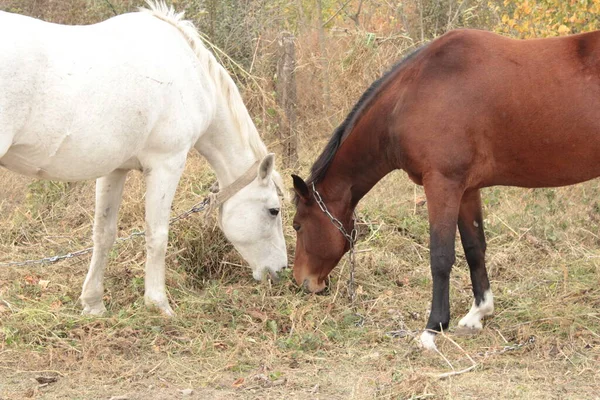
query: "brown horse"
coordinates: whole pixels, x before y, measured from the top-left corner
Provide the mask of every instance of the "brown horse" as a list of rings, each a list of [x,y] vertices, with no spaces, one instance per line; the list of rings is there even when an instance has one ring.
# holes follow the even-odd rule
[[[570,185],[600,176],[600,31],[559,38],[515,40],[482,31],[459,30],[448,33],[411,54],[367,90],[343,123],[339,127],[314,165],[308,183],[293,175],[297,212],[293,222],[297,235],[294,275],[296,282],[312,292],[324,290],[326,277],[349,248],[355,207],[362,197],[384,176],[395,169],[403,169],[414,182],[424,186],[428,207],[430,230],[430,259],[433,282],[433,296],[427,330],[447,329],[450,319],[449,300],[449,277],[455,258],[455,237],[457,224],[470,270],[474,299],[471,311],[459,322],[459,326],[481,329],[481,318],[493,313],[493,300],[484,260],[486,247],[479,188],[497,185],[508,185],[532,188]],[[433,348],[435,334],[425,330],[420,341],[426,348]]]

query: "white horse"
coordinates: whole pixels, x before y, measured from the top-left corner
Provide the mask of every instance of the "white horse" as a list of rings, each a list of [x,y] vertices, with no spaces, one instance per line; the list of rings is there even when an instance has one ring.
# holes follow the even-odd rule
[[[109,251],[115,240],[117,216],[126,175],[130,169],[143,171],[146,184],[145,209],[147,259],[145,267],[145,304],[157,307],[168,316],[173,314],[165,293],[165,258],[170,207],[189,152],[193,147],[206,158],[214,170],[220,187],[232,189],[220,207],[218,221],[224,233],[252,268],[254,278],[261,279],[266,271],[273,276],[288,264],[277,189],[281,189],[281,179],[273,166],[273,154],[268,154],[230,76],[204,46],[193,24],[159,1],[146,10],[118,16],[91,26],[63,26],[0,11],[0,165],[19,173],[38,178],[69,181],[97,179],[93,255],[81,296],[84,314],[101,314],[106,310],[103,301],[103,277]]]

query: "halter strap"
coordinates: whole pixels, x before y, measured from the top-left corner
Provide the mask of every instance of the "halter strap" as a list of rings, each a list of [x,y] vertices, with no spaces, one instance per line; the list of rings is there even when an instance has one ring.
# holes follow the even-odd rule
[[[239,177],[231,184],[215,193],[209,194],[209,205],[207,211],[207,217],[211,212],[211,211],[221,206],[225,202],[242,189],[254,181],[258,174],[258,167],[261,161],[256,161],[244,174]]]

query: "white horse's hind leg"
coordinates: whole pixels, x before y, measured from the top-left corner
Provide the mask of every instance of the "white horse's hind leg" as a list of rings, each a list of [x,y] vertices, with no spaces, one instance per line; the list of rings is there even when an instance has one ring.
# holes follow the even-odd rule
[[[102,299],[104,290],[103,283],[105,269],[109,252],[115,240],[118,211],[121,201],[123,189],[127,171],[123,170],[117,170],[104,177],[97,179],[96,188],[96,200],[93,236],[94,248],[89,270],[84,283],[80,299],[83,306],[83,314],[102,315],[106,310]]]
[[[165,257],[168,239],[169,219],[172,201],[182,172],[185,164],[186,154],[181,157],[171,158],[162,162],[153,159],[151,164],[142,163],[145,171],[148,171],[146,175],[146,239],[147,257],[145,271],[145,305],[150,306],[155,306],[168,316],[174,315],[167,298],[165,287]]]

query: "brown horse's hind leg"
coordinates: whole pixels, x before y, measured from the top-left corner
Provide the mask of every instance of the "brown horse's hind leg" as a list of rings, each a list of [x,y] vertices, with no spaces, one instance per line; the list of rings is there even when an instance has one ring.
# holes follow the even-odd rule
[[[463,196],[459,213],[458,226],[465,255],[469,266],[474,298],[473,306],[468,314],[460,320],[458,326],[473,329],[482,329],[481,318],[493,314],[493,297],[490,286],[485,265],[485,257],[486,245],[483,224],[480,193],[480,190],[469,190]]]
[[[427,199],[430,228],[430,254],[431,270],[433,281],[433,294],[429,319],[426,326],[427,330],[421,336],[421,344],[426,348],[435,348],[433,331],[439,331],[448,327],[450,318],[449,295],[449,276],[455,260],[455,246],[454,246],[459,209],[463,191],[462,185],[446,178],[439,174],[431,174],[424,181],[424,186]]]

